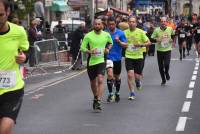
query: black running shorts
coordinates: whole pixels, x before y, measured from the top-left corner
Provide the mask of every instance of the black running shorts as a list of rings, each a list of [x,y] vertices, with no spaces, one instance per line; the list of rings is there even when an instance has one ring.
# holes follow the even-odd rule
[[[134,70],[135,73],[141,75],[142,74],[143,66],[143,59],[134,59],[126,58],[125,60],[125,64],[127,72],[130,70]]]
[[[88,75],[90,80],[94,80],[99,74],[105,75],[106,65],[106,63],[100,63],[92,66],[88,66],[87,69]]]
[[[16,119],[18,115],[22,102],[24,94],[24,90],[23,89],[19,89],[21,90],[13,91],[9,92],[2,95],[0,95],[0,118],[4,117],[8,117],[12,119],[15,123],[16,121]]]

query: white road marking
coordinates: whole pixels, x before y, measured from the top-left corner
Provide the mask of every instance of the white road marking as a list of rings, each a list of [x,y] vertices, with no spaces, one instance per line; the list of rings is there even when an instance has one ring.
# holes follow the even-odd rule
[[[193,75],[191,79],[193,81],[195,81],[197,79],[197,75]]]
[[[36,89],[32,90],[29,92],[30,91],[26,92],[25,96],[26,95],[29,95],[35,93],[48,87],[53,86],[62,82],[66,80],[72,79],[73,78],[87,71],[85,70],[84,70],[80,72],[71,76],[65,78],[61,80],[59,80],[47,85],[44,85]]]
[[[186,101],[185,101],[182,108],[182,112],[189,112],[190,107],[191,103],[192,102]]]
[[[181,59],[184,61],[193,61],[195,59],[190,58],[188,59]],[[171,58],[172,61],[180,61],[180,59],[176,58]]]
[[[184,131],[186,122],[187,121],[187,117],[179,117],[179,119],[176,127],[176,131]]]
[[[187,99],[191,99],[193,96],[193,90],[188,90],[186,97]]]
[[[56,71],[58,72],[54,72],[54,74],[58,74],[63,72],[61,71]]]
[[[199,68],[197,65],[194,69],[194,70],[198,70]]]
[[[190,81],[189,88],[194,88],[195,84],[195,81]]]
[[[196,75],[198,74],[198,71],[193,71],[193,74]]]
[[[196,79],[197,79],[197,77],[199,66],[199,60],[198,58],[194,59],[196,60],[196,65],[195,65],[193,73],[189,86],[190,89],[193,88],[194,88]],[[185,129],[185,127],[187,119],[190,119],[187,117],[179,117],[179,119],[176,127],[176,131],[184,131]],[[183,105],[181,113],[182,111],[182,113],[185,112],[189,112],[191,103],[191,101],[185,101]],[[193,90],[189,90],[188,89],[186,97],[187,99],[191,99],[193,96]],[[197,51],[196,54],[198,55]]]

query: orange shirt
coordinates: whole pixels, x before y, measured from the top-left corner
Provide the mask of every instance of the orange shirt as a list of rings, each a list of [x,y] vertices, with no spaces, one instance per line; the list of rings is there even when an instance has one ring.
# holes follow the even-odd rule
[[[166,22],[166,26],[170,27],[174,30],[176,30],[176,26],[175,23],[171,22]]]

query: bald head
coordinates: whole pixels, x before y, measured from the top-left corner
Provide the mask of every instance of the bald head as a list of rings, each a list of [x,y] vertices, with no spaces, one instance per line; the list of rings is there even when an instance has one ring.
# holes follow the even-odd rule
[[[103,26],[102,21],[101,19],[95,19],[94,22],[94,31],[98,33],[99,32],[102,30],[102,24]]]
[[[94,25],[96,23],[102,23],[102,20],[98,18],[99,19],[95,19],[94,21]]]
[[[167,18],[165,17],[161,17],[160,20],[161,28],[164,28],[162,29],[166,28],[166,26]]]
[[[85,27],[85,22],[81,22],[80,25],[80,27]]]

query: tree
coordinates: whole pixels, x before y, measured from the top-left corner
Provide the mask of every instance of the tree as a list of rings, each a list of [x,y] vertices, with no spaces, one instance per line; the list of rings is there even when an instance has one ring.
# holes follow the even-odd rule
[[[33,12],[33,9],[35,0],[19,0],[15,2],[14,0],[10,0],[11,6],[11,12],[12,14],[16,14],[17,15],[19,19],[26,19],[29,14]]]

